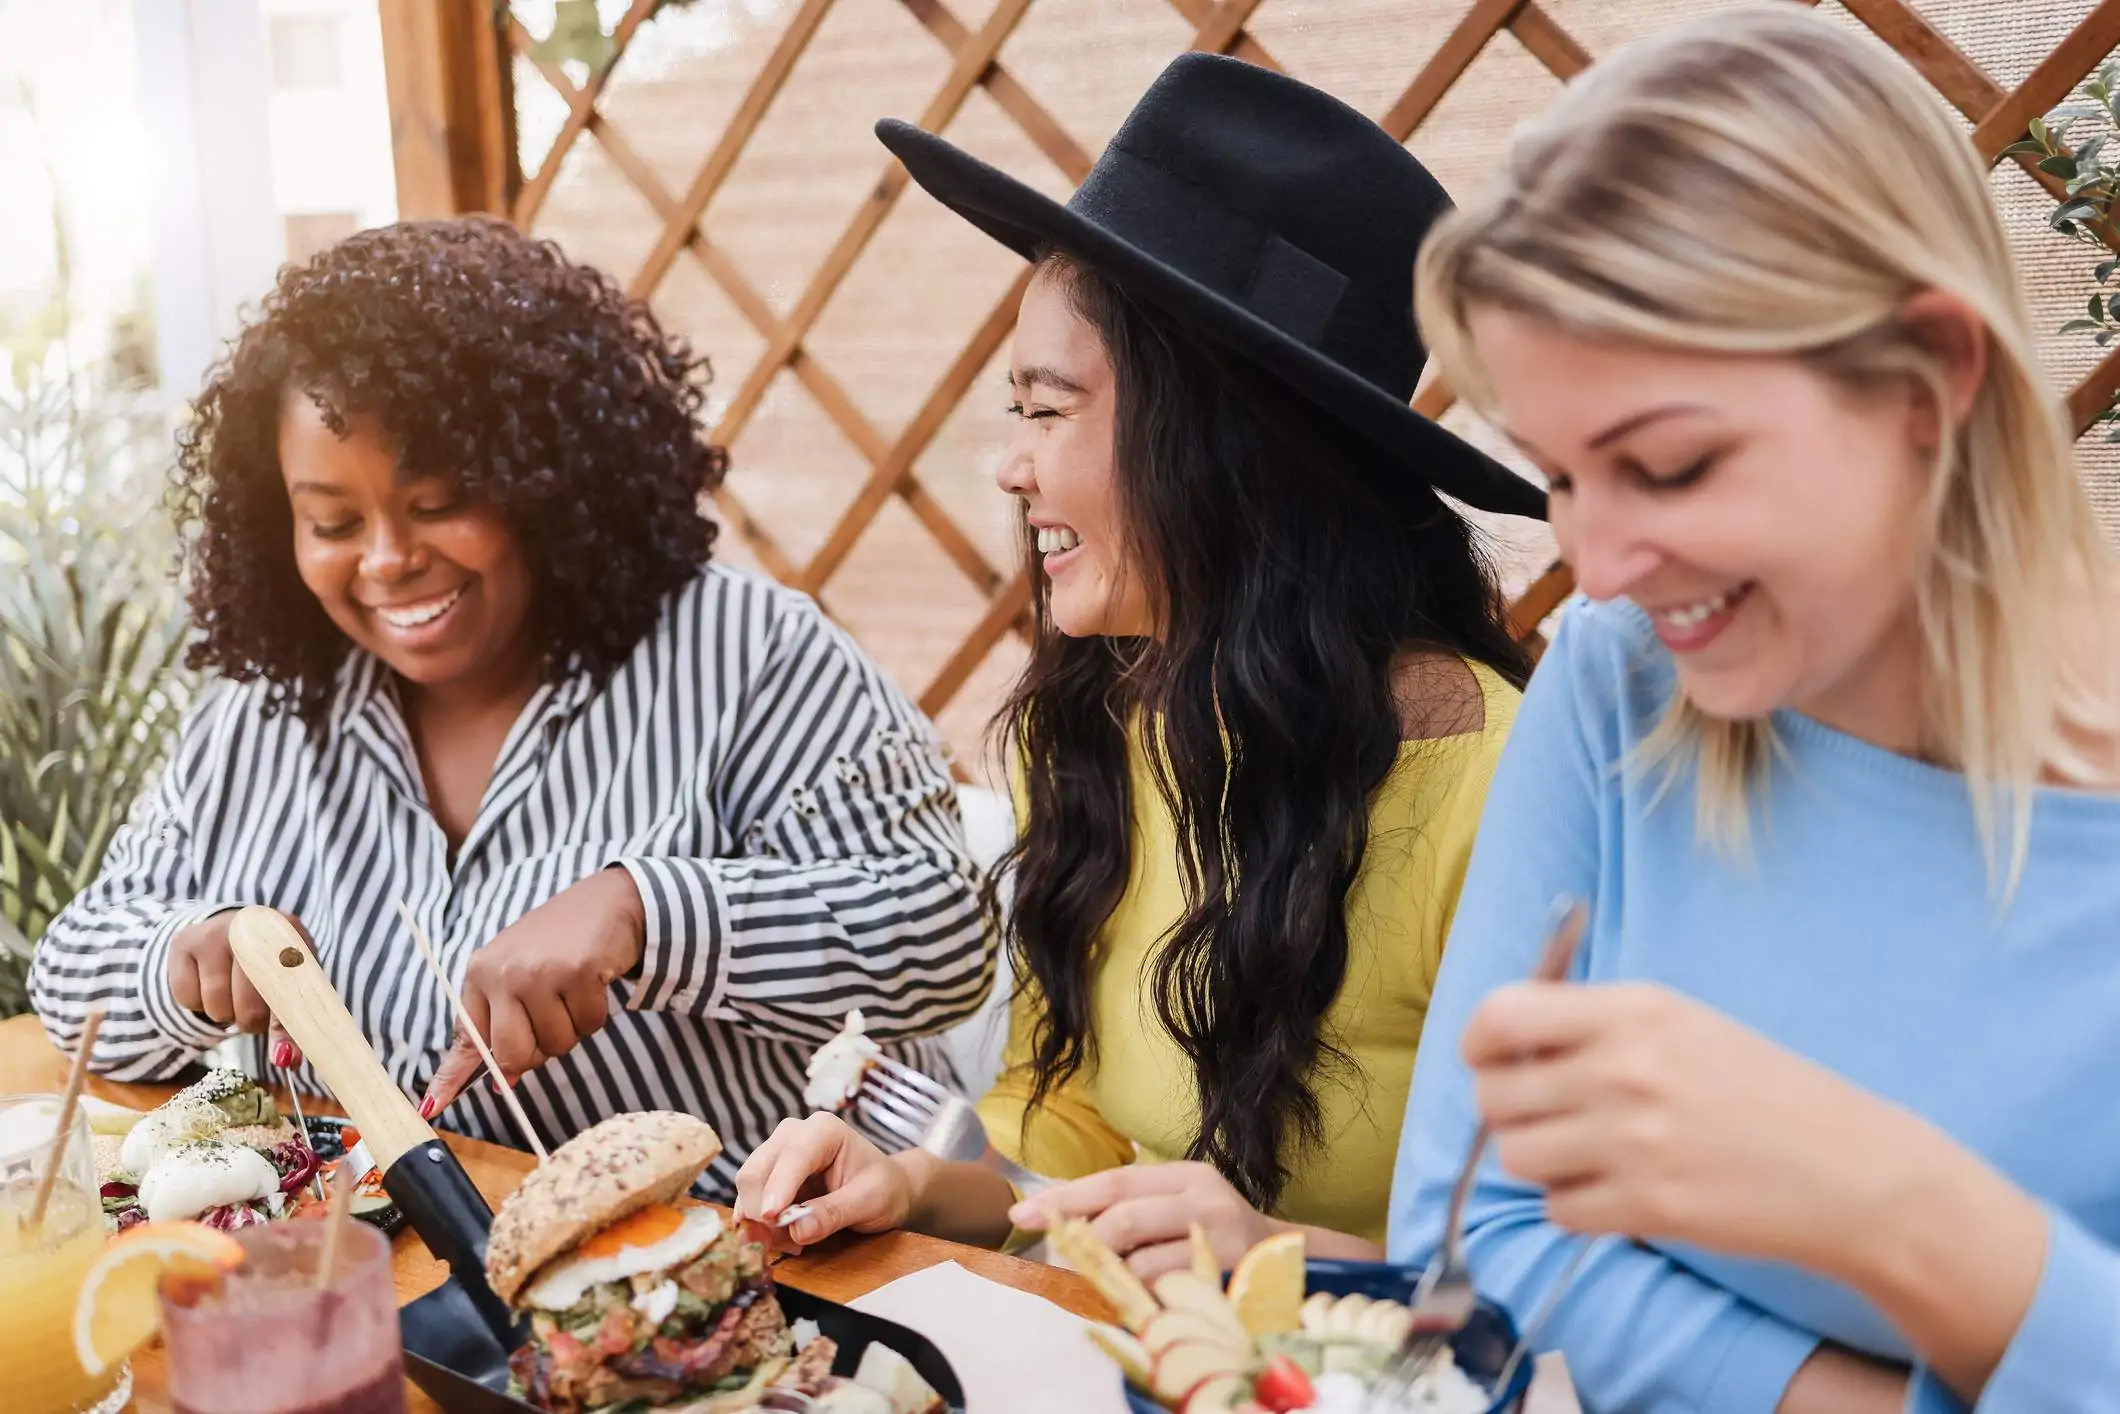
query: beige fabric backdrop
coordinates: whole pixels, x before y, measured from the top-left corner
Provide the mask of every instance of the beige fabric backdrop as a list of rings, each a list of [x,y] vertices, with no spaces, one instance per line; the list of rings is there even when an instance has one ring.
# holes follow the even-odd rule
[[[703,225],[778,313],[785,314],[888,164],[869,129],[878,116],[916,117],[948,75],[952,57],[899,0],[838,0],[707,213]],[[900,431],[1017,271],[1014,260],[914,189],[892,211],[805,343],[888,439]],[[649,22],[614,71],[601,108],[673,192],[683,192],[797,7],[796,0],[694,0]],[[1097,152],[1152,76],[1189,41],[1191,29],[1166,0],[1036,0],[1000,59],[1088,153]],[[897,498],[890,500],[820,596],[909,692],[920,693],[985,609],[986,601]],[[1265,0],[1247,28],[1290,71],[1379,117],[1466,11],[1469,0]],[[797,561],[814,552],[868,473],[868,464],[786,372],[732,448],[734,491]],[[1408,143],[1453,192],[1471,191],[1498,156],[1513,123],[1557,94],[1559,83],[1506,31],[1497,36]],[[1006,427],[999,362],[981,377],[915,467],[918,476],[998,568],[1014,569],[1012,505],[990,482]],[[658,238],[661,223],[597,143],[584,139],[570,150],[534,229],[629,282]],[[2089,9],[2092,0],[1920,0],[1917,8],[2005,88],[2015,87]],[[2092,257],[2045,228],[2053,201],[2012,165],[1993,177],[2041,330],[2052,330],[2083,304]],[[765,345],[694,261],[680,258],[652,300],[661,318],[714,358],[721,398],[733,393]],[[1727,0],[1542,0],[1548,13],[1595,57],[1674,19],[1724,7]],[[1070,185],[983,90],[975,90],[946,136],[1058,197]],[[983,728],[1022,659],[1019,641],[1006,637],[938,720],[973,774],[986,775]],[[523,169],[534,173],[565,115],[564,105],[524,60],[515,75]],[[1511,591],[1522,588],[1552,557],[1543,529],[1504,521],[1492,527]],[[2082,466],[2109,531],[2120,530],[2120,456],[2101,442],[2085,442]],[[2084,337],[2048,338],[2047,361],[2058,388],[2086,373],[2097,352]],[[948,0],[959,21],[976,30],[994,0]],[[518,3],[517,14],[538,34],[549,24],[550,4]],[[1465,412],[1449,422],[1507,456]],[[1868,35],[1834,0],[1820,11]],[[727,558],[749,560],[732,533]]]

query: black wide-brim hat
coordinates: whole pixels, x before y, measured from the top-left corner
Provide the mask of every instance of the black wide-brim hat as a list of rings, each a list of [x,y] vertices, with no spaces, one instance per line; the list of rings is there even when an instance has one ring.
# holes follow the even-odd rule
[[[1544,491],[1409,406],[1426,354],[1413,321],[1412,273],[1421,241],[1451,202],[1424,166],[1371,120],[1329,95],[1281,74],[1226,56],[1189,53],[1174,60],[1148,89],[1070,200],[1063,205],[916,126],[887,118],[875,133],[933,197],[1026,259],[1052,247],[1088,264],[1123,288],[1184,318],[1204,335],[1263,367],[1379,446],[1398,466],[1455,499],[1486,511],[1544,519]]]

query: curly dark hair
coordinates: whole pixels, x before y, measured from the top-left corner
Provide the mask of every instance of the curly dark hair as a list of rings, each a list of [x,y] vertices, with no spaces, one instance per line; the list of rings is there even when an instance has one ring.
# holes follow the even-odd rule
[[[180,437],[171,506],[187,533],[188,601],[199,635],[188,651],[189,666],[268,685],[267,711],[286,707],[314,728],[323,722],[336,674],[351,645],[297,575],[291,509],[276,448],[284,397],[292,390],[313,399],[331,430],[343,436],[351,416],[374,417],[396,450],[402,476],[446,475],[464,495],[492,505],[520,542],[534,582],[533,624],[551,679],[586,670],[602,680],[631,654],[673,594],[709,559],[717,530],[701,502],[726,476],[727,460],[698,427],[710,367],[606,276],[490,217],[406,222],[353,235],[302,265],[285,266],[256,316],[212,372]]]

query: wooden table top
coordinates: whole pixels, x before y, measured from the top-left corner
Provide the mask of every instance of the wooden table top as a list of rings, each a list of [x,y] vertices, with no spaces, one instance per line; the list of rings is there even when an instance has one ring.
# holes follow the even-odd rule
[[[835,1239],[774,1266],[777,1281],[843,1304],[908,1274],[951,1260],[996,1282],[1045,1298],[1073,1312],[1098,1320],[1112,1320],[1110,1309],[1080,1277],[1066,1271],[911,1233],[899,1232],[876,1236]],[[0,1094],[57,1092],[64,1087],[68,1066],[33,1016],[0,1021]],[[531,1155],[465,1137],[443,1135],[482,1194],[495,1205],[516,1187],[536,1163]],[[439,1286],[447,1270],[409,1230],[397,1238],[394,1255],[396,1286],[401,1305]],[[130,1408],[142,1414],[169,1414],[164,1357],[157,1343],[134,1358],[135,1398]],[[88,1091],[112,1102],[144,1110],[173,1094],[173,1087],[118,1084],[92,1078]],[[439,1414],[436,1405],[408,1383],[408,1407],[412,1414]],[[306,1110],[336,1114],[329,1106],[304,1102]]]

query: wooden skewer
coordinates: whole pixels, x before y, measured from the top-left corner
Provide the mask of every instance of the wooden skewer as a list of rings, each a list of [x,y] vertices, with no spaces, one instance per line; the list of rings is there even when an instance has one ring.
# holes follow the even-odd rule
[[[61,1100],[51,1160],[35,1194],[28,1222],[32,1231],[40,1227],[64,1159],[73,1121],[87,1074],[88,1061],[105,1015],[104,1009],[98,1007],[88,1012],[73,1060],[68,1081]]]
[[[358,1180],[349,1173],[350,1166],[342,1161],[332,1177],[330,1201],[323,1221],[322,1248],[315,1278],[315,1287],[328,1290],[331,1284],[347,1224],[350,1220],[350,1205]]]
[[[450,983],[431,944],[403,901],[399,900],[395,905],[434,978],[449,999],[459,1024],[470,1038],[494,1079],[497,1090],[533,1151],[541,1162],[549,1156],[514,1091],[505,1084],[502,1071],[485,1040],[473,1023],[458,993]]]

